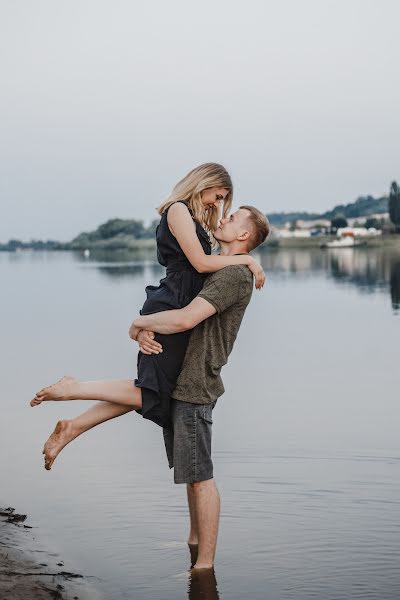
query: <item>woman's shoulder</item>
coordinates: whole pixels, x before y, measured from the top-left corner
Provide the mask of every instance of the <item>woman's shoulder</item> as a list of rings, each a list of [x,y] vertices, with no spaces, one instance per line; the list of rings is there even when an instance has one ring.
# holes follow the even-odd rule
[[[187,200],[180,201],[180,200],[172,204],[164,211],[163,216],[168,210],[168,214],[165,218],[166,225],[173,236],[174,235],[170,228],[178,228],[187,227],[189,223],[188,218],[188,211],[194,226],[194,230],[202,243],[203,249],[207,254],[211,252],[211,242],[208,234],[202,225],[202,224],[197,221],[191,211]]]
[[[189,218],[194,220],[194,216],[189,206],[187,201],[176,201],[168,207],[165,212],[167,221],[171,224],[175,224],[180,221],[183,222]]]
[[[178,200],[171,204],[165,211],[165,213],[176,214],[186,214],[188,211],[192,217],[192,212],[189,205],[189,201],[187,200]]]

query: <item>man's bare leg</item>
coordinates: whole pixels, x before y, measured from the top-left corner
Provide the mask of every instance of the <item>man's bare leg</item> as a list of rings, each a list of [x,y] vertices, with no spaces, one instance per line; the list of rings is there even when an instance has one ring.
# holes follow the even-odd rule
[[[191,567],[196,563],[198,554],[198,529],[196,507],[194,491],[188,483],[187,485],[187,496],[189,509],[190,519],[190,529],[189,538],[187,542],[189,547],[191,562]]]
[[[101,400],[114,403],[131,406],[138,408],[141,403],[141,393],[140,388],[136,387],[132,379],[99,380],[95,381],[87,381],[81,382],[69,376],[65,376],[56,383],[40,390],[30,402],[31,406],[36,406],[44,401],[77,400]]]
[[[196,508],[195,495],[193,490],[190,484],[187,484],[187,494],[189,510],[190,518],[190,532],[188,542],[188,544],[193,545],[198,544],[198,526]]]
[[[220,497],[214,479],[210,479],[189,484],[193,493],[195,502],[198,530],[198,554],[196,563],[193,568],[211,568],[214,562],[218,532],[220,512]]]
[[[64,420],[58,421],[54,431],[50,436],[44,446],[43,453],[45,456],[45,469],[50,470],[55,459],[64,447],[70,442],[83,433],[103,422],[122,415],[134,410],[134,406],[123,405],[110,402],[99,401],[84,412],[71,420]],[[141,408],[141,400],[140,405],[136,407]]]

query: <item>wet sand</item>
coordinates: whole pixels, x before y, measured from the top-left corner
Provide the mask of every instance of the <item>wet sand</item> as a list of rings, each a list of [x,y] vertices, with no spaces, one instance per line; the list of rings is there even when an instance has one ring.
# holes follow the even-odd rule
[[[26,523],[28,517],[23,514],[17,514],[14,508],[8,507],[0,509],[0,597],[9,600],[24,600],[28,598],[34,600],[100,600],[101,596],[89,580],[89,576],[68,571],[63,561],[58,555],[48,552],[37,543],[35,527]]]

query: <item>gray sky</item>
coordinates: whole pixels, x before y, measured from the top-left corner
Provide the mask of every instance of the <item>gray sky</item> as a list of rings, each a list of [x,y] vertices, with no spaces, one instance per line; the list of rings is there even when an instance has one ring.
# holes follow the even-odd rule
[[[221,162],[230,170],[235,186],[234,204],[253,203],[266,212],[298,210],[323,211],[336,204],[352,202],[358,195],[386,193],[393,178],[400,179],[400,112],[399,43],[400,3],[396,0],[201,0],[156,0],[149,2],[130,0],[0,0],[0,201],[1,205],[0,240],[42,238],[67,240],[84,230],[93,229],[110,217],[155,219],[155,208],[189,169],[205,161]]]

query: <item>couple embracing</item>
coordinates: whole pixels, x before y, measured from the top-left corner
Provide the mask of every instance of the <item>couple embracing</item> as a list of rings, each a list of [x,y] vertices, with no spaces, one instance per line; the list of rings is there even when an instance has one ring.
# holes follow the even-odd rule
[[[233,347],[244,313],[252,295],[253,283],[260,290],[265,282],[264,270],[248,253],[267,239],[270,229],[267,217],[255,207],[246,205],[230,215],[233,188],[230,176],[223,166],[215,163],[206,163],[190,171],[174,188],[170,196],[158,209],[161,218],[156,233],[158,262],[166,268],[166,275],[157,286],[146,286],[147,298],[138,317],[134,319],[129,330],[130,337],[138,342],[137,379],[82,381],[66,376],[56,383],[39,391],[31,401],[31,406],[37,406],[44,401],[65,400],[98,400],[88,410],[73,419],[59,421],[43,448],[46,469],[50,470],[58,454],[69,442],[90,429],[110,419],[135,411],[162,428],[169,468],[174,468],[174,483],[186,483],[190,520],[189,544],[193,569],[208,569],[213,567],[219,526],[220,498],[214,479],[211,446],[213,410],[224,389],[220,374]],[[212,248],[218,246],[220,254],[211,254]]]

